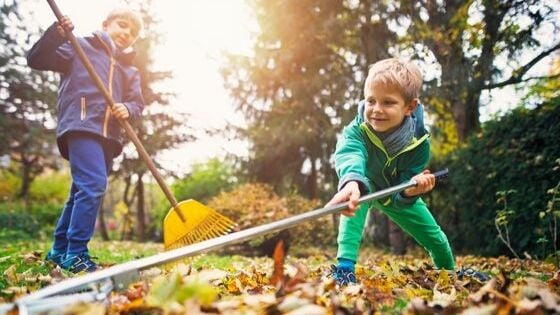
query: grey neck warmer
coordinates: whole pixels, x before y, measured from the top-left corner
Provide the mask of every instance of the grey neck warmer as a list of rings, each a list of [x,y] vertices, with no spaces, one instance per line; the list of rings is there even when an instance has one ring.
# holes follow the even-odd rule
[[[383,133],[374,131],[375,134],[379,137],[388,153],[390,157],[394,156],[400,151],[410,144],[414,136],[415,130],[415,122],[410,116],[406,116],[401,125],[398,129],[392,132],[387,132]]]

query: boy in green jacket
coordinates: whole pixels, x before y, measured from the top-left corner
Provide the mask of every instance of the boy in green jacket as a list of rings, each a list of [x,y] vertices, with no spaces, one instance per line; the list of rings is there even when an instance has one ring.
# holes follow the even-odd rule
[[[447,237],[435,220],[426,205],[420,197],[435,187],[435,177],[426,169],[430,153],[429,136],[418,118],[422,114],[418,100],[422,79],[421,71],[410,62],[392,58],[377,62],[371,66],[364,87],[365,102],[360,103],[359,112],[355,119],[343,129],[343,133],[337,144],[334,159],[339,181],[338,191],[326,206],[349,201],[348,209],[342,212],[339,228],[338,243],[338,266],[333,266],[333,275],[337,282],[343,285],[356,282],[354,270],[367,213],[370,208],[381,210],[393,221],[427,250],[437,269],[454,270],[455,262]],[[357,206],[360,196],[377,191],[405,182],[413,178],[418,184],[386,199],[373,201]]]

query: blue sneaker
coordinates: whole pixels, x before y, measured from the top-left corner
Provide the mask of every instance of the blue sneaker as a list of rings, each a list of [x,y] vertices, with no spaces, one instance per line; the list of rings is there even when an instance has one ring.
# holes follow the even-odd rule
[[[462,280],[464,278],[471,278],[481,283],[484,283],[490,280],[490,278],[487,274],[474,270],[476,269],[470,268],[465,268],[463,267],[456,272],[458,279]]]
[[[61,266],[63,260],[64,260],[66,253],[64,252],[58,252],[51,250],[47,253],[45,260],[49,262],[53,263],[58,266]]]
[[[334,278],[337,284],[342,285],[340,286],[345,286],[351,283],[356,283],[356,276],[354,272],[355,271],[340,268],[334,265],[331,265],[331,271],[329,275],[327,276]]]
[[[93,272],[101,268],[92,260],[92,258],[88,252],[84,252],[77,255],[67,255],[66,259],[61,263],[61,267],[73,273],[78,273],[84,271],[89,272]]]

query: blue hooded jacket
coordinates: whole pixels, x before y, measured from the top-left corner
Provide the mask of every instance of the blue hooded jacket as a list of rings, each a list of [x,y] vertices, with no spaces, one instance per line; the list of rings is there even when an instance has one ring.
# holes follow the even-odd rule
[[[30,67],[37,70],[48,70],[57,72],[61,74],[57,105],[57,142],[60,152],[64,158],[68,159],[68,151],[65,139],[65,135],[69,132],[85,132],[99,136],[107,140],[116,147],[115,156],[119,155],[122,150],[121,135],[121,129],[116,118],[112,117],[111,111],[102,94],[94,83],[69,41],[57,32],[56,23],[49,27],[28,53],[27,60]],[[139,118],[144,105],[141,88],[139,71],[132,64],[134,52],[124,53],[117,49],[107,32],[96,32],[91,36],[77,39],[80,45],[99,76],[116,103],[123,103],[127,108],[132,120]]]

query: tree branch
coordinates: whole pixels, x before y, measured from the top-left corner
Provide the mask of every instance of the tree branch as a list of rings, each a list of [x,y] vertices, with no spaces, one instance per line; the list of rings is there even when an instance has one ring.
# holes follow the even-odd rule
[[[510,77],[506,80],[501,82],[484,85],[481,89],[492,89],[502,87],[509,85],[528,81],[533,79],[542,78],[553,78],[559,75],[537,77],[526,79],[522,78],[531,68],[541,60],[556,50],[560,49],[560,42],[548,50],[544,51],[529,62],[523,66],[514,71]]]

